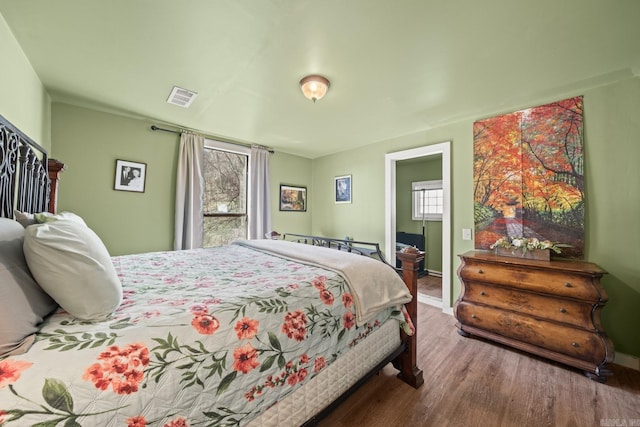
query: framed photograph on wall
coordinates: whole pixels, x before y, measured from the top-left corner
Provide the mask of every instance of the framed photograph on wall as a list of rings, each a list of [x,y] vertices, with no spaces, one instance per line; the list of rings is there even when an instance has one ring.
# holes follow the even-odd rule
[[[279,211],[291,211],[306,212],[307,208],[307,187],[280,184],[280,188]]]
[[[141,192],[145,192],[146,170],[146,164],[142,163],[123,160],[116,160],[115,181],[114,189],[122,191]]]
[[[352,175],[345,175],[343,176],[339,176],[334,178],[335,203],[352,203]]]

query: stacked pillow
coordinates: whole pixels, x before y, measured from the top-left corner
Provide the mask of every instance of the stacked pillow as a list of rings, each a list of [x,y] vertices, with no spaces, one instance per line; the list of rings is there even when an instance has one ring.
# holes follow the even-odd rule
[[[55,306],[52,299],[66,311],[75,317],[84,320],[98,321],[107,318],[122,302],[122,288],[108,251],[100,239],[78,215],[66,212],[56,215],[42,213],[33,215],[16,212],[16,217],[21,223],[27,225],[24,229],[15,221],[3,219],[2,226],[7,228],[8,238],[13,243],[0,250],[0,267],[4,262],[5,252],[10,253],[10,257],[22,259],[22,267],[29,278],[33,276],[37,284],[25,287],[30,290],[35,285],[40,297],[50,303],[41,307],[35,303],[39,299],[22,291],[23,298],[27,305],[21,309],[29,313],[29,319],[18,324],[9,317],[5,317],[5,305],[11,305],[9,290],[3,284],[0,290],[0,325],[11,325],[10,331],[1,331],[0,342],[0,358],[10,346],[19,347],[26,351],[33,339],[27,345],[16,342],[19,336],[23,341],[35,332],[36,326]],[[14,226],[8,227],[7,220],[22,229],[20,234]],[[22,274],[20,282],[14,285],[24,288]],[[21,244],[23,251],[16,251]],[[7,298],[3,297],[6,289]]]
[[[25,353],[34,341],[34,335],[43,319],[47,315],[57,308],[57,304],[34,280],[26,263],[23,251],[23,245],[25,230],[20,224],[12,219],[0,218],[0,357],[12,354]]]
[[[99,237],[85,223],[80,217],[72,213],[64,212],[58,215],[48,215],[34,214],[38,223],[25,228],[24,253],[29,269],[40,286],[67,312],[77,318],[84,320],[102,320],[109,316],[120,304],[122,299],[122,288],[108,251]]]
[[[35,215],[31,213],[22,212],[18,210],[14,210],[14,215],[17,221],[25,228],[30,225],[36,224],[37,222],[35,218]],[[45,214],[44,211],[43,214]]]
[[[86,225],[83,219],[79,216],[71,212],[62,212],[58,214],[54,214],[47,212],[43,212],[32,214],[14,210],[14,214],[18,222],[25,228],[31,225],[56,221],[62,219],[66,219],[78,222],[82,224]]]

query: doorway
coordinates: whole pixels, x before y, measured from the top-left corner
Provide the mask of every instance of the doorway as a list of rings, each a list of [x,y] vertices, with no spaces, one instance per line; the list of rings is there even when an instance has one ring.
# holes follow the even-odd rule
[[[396,188],[397,180],[397,162],[413,159],[433,157],[437,158],[441,157],[442,167],[443,211],[442,218],[442,295],[441,300],[420,296],[419,300],[428,304],[441,307],[443,311],[452,314],[451,289],[451,229],[450,194],[451,190],[450,165],[450,141],[392,153],[385,154],[385,252],[393,255],[396,251],[397,205],[397,192]]]

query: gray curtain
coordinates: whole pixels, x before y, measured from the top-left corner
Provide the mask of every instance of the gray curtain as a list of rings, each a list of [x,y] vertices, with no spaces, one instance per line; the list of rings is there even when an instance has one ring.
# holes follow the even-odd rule
[[[203,203],[204,181],[204,136],[183,132],[181,136],[176,183],[176,200],[175,225],[174,250],[201,248],[203,244]]]
[[[266,233],[271,232],[271,225],[269,179],[269,152],[267,148],[255,145],[251,147],[250,166],[250,177],[251,181],[250,186],[249,203],[249,239],[264,239]]]

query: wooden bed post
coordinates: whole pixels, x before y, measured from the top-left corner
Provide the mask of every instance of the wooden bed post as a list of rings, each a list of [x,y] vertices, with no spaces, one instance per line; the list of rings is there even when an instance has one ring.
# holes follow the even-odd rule
[[[397,376],[408,384],[415,388],[420,387],[424,382],[422,369],[417,368],[417,283],[419,264],[424,258],[424,253],[416,249],[415,252],[397,252],[396,254],[402,263],[403,280],[409,289],[413,297],[411,302],[407,303],[405,306],[413,324],[416,329],[413,336],[406,336],[406,345],[405,350],[394,362],[394,366],[401,371]]]
[[[50,181],[50,189],[49,208],[49,212],[54,214],[57,213],[57,206],[58,184],[60,177],[60,175],[64,169],[64,163],[54,159],[48,159],[48,174]]]

